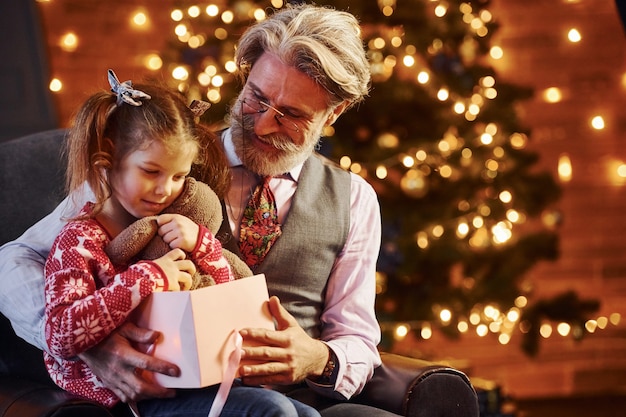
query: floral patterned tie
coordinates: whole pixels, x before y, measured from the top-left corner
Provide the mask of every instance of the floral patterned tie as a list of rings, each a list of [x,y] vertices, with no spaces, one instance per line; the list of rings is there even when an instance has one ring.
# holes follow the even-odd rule
[[[262,183],[257,186],[244,210],[241,223],[239,247],[244,260],[249,267],[254,270],[260,264],[275,241],[281,234],[280,224],[278,222],[276,205],[274,197],[270,189],[269,184],[271,177],[263,177]]]

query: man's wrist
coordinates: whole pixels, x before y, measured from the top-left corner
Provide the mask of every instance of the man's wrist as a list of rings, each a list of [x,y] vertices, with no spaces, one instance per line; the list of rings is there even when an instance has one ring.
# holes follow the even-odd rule
[[[316,384],[323,385],[332,385],[336,382],[338,371],[339,366],[337,357],[333,350],[327,345],[326,345],[328,352],[328,358],[321,375],[317,376],[309,377],[310,380]]]

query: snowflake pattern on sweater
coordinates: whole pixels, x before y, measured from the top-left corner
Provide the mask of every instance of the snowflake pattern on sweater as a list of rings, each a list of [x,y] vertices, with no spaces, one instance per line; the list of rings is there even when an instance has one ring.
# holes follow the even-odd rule
[[[125,321],[134,309],[153,292],[167,290],[167,281],[161,268],[153,261],[139,261],[131,265],[113,265],[103,249],[112,240],[97,220],[87,219],[68,222],[55,241],[45,265],[45,333],[49,351],[44,353],[44,360],[51,378],[56,384],[67,391],[91,399],[110,408],[120,400],[112,391],[106,388],[102,382],[77,355],[98,344]],[[221,244],[205,227],[201,226],[197,245],[190,256],[201,271],[212,276],[217,284],[233,280],[233,275],[229,265],[223,256]],[[80,214],[89,214],[93,208],[93,203],[88,203]]]

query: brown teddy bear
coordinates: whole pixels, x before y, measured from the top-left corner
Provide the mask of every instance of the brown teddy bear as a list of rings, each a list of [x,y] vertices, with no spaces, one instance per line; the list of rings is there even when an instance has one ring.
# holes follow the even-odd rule
[[[112,240],[105,249],[112,262],[118,264],[126,264],[133,258],[151,260],[161,257],[171,249],[158,234],[157,216],[149,216],[135,221]],[[162,213],[174,213],[184,215],[200,225],[205,225],[214,235],[218,231],[223,219],[221,205],[219,199],[213,190],[207,185],[190,177],[185,182],[183,193]],[[223,255],[229,263],[236,279],[254,275],[249,267],[235,254],[223,248]],[[213,278],[198,271],[192,278],[191,290],[215,284]]]

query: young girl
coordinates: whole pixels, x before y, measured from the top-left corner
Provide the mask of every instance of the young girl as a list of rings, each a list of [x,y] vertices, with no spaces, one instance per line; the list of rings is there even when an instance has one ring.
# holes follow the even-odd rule
[[[75,192],[87,184],[93,192],[93,201],[86,204],[78,216],[67,223],[55,241],[45,266],[46,335],[49,351],[44,353],[46,366],[55,383],[66,390],[112,407],[120,400],[77,356],[101,342],[126,320],[131,312],[152,292],[182,290],[189,288],[196,264],[204,273],[212,275],[217,284],[232,280],[232,272],[223,258],[221,244],[206,228],[181,215],[164,213],[158,217],[159,233],[173,250],[153,261],[140,260],[130,265],[114,265],[103,251],[109,241],[138,218],[158,214],[179,196],[194,164],[202,164],[205,175],[211,172],[216,192],[224,192],[226,174],[219,155],[208,155],[213,136],[196,123],[196,113],[187,107],[179,95],[157,86],[138,85],[135,90],[129,80],[121,84],[109,69],[109,81],[113,91],[96,93],[88,99],[78,112],[67,142],[68,169],[67,176],[68,192]],[[259,388],[237,386],[230,391],[223,414],[247,416],[320,416],[315,410],[273,391]],[[217,392],[217,385],[206,389],[180,390],[174,398],[142,400],[132,407],[143,416],[207,416]]]

